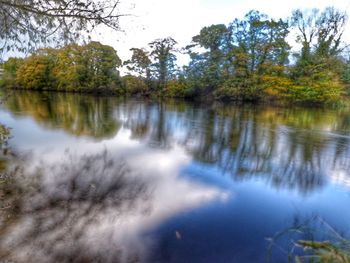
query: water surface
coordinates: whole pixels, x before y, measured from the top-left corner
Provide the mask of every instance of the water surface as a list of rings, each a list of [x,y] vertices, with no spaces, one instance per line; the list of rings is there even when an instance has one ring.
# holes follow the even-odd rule
[[[335,110],[246,106],[200,105],[176,101],[165,102],[88,96],[84,95],[57,93],[16,92],[0,107],[0,123],[11,129],[11,137],[1,158],[5,165],[0,166],[2,177],[8,178],[0,183],[0,261],[23,262],[288,262],[288,253],[294,244],[291,236],[279,238],[271,247],[271,237],[297,224],[317,220],[326,223],[317,226],[321,233],[312,233],[320,238],[327,234],[327,225],[343,236],[350,237],[350,115],[348,110]],[[299,233],[298,239],[310,234]],[[295,253],[303,254],[302,250],[295,249]]]

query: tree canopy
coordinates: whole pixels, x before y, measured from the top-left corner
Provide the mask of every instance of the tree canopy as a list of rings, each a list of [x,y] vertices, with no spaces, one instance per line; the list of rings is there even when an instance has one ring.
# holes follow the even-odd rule
[[[3,86],[33,90],[51,90],[74,91],[84,91],[89,92],[110,91],[117,92],[120,87],[120,78],[117,69],[122,63],[116,52],[112,47],[104,45],[98,42],[90,42],[89,44],[83,45],[71,44],[59,49],[47,48],[38,50],[24,60],[10,59],[4,63],[4,67],[5,71],[3,79]]]

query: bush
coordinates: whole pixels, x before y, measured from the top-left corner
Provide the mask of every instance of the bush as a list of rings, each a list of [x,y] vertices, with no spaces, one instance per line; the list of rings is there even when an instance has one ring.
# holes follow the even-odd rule
[[[146,82],[143,78],[130,75],[127,75],[122,78],[123,86],[125,90],[126,93],[131,94],[145,94],[148,92],[148,88]]]
[[[173,97],[182,98],[189,97],[190,93],[190,89],[188,85],[187,85],[185,81],[176,80],[172,80],[167,83],[164,91],[164,95],[169,97]]]
[[[218,99],[224,100],[245,101],[257,101],[261,99],[263,94],[262,93],[263,88],[262,85],[258,85],[258,81],[255,77],[249,78],[251,79],[232,78],[226,81],[214,92],[214,96]]]

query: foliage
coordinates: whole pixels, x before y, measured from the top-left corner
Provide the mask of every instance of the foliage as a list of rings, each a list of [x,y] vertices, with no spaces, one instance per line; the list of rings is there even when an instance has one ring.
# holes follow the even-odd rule
[[[212,25],[208,27],[204,27],[197,36],[194,36],[192,40],[194,45],[188,47],[189,53],[192,59],[188,73],[189,73],[191,77],[199,76],[200,80],[197,84],[202,91],[207,92],[212,90],[219,86],[222,82],[224,77],[225,51],[225,44],[227,43],[228,31],[225,25],[221,24],[216,25]],[[206,51],[201,54],[192,51],[193,47],[200,47],[205,49]],[[196,73],[198,70],[202,71],[200,74]]]
[[[159,91],[162,91],[166,85],[167,81],[173,76],[175,70],[175,66],[176,56],[174,55],[175,47],[177,43],[173,38],[170,37],[162,39],[157,39],[148,44],[151,49],[150,56],[153,58],[154,62],[152,65],[154,74],[158,80],[158,87]]]
[[[269,249],[269,256],[271,256],[273,247],[277,247],[281,250],[285,252],[291,263],[293,259],[298,263],[304,262],[333,263],[350,263],[350,242],[331,226],[321,218],[317,216],[315,216],[303,221],[299,221],[297,218],[292,227],[291,227],[277,233],[274,237],[266,239],[270,242]],[[290,246],[285,248],[280,246],[288,238]],[[301,248],[304,251],[300,251]]]
[[[31,56],[24,60],[19,67],[17,71],[16,78],[16,83],[18,83],[18,86],[25,89],[35,90],[54,89],[54,81],[52,72],[53,70],[55,57],[43,55],[38,53]]]
[[[10,58],[4,63],[3,64],[3,68],[4,72],[1,81],[1,86],[5,87],[16,86],[16,77],[17,71],[19,67],[23,61],[23,59],[19,58]]]
[[[150,66],[152,62],[151,61],[148,53],[146,50],[137,48],[132,48],[130,49],[133,53],[132,56],[130,60],[124,62],[124,65],[126,65],[127,69],[136,73],[140,76],[144,77],[149,75],[150,73]]]
[[[199,93],[206,94],[213,91],[217,98],[239,100],[257,100],[262,97],[262,93],[266,84],[262,79],[266,76],[283,76],[285,73],[285,67],[288,62],[289,46],[286,41],[286,37],[288,33],[288,23],[281,20],[276,21],[272,19],[268,19],[266,15],[261,14],[257,11],[252,11],[247,14],[243,20],[236,19],[227,27],[224,25],[213,25],[209,27],[204,27],[197,36],[193,37],[193,45],[188,47],[192,59],[188,68],[186,68],[186,73],[190,81],[200,86]],[[198,46],[206,50],[202,53],[194,52],[193,48]],[[197,78],[197,82],[192,80]]]
[[[112,47],[100,44],[99,42],[90,42],[89,44],[81,46],[75,44],[69,45],[59,49],[40,49],[26,59],[18,61],[11,59],[4,63],[5,76],[16,76],[14,81],[11,87],[18,87],[30,90],[48,90],[79,91],[94,92],[109,91],[118,92],[118,89],[121,85],[117,67],[121,66],[121,61],[116,52]],[[15,66],[11,66],[16,61]],[[16,71],[12,68],[18,68]]]
[[[170,97],[184,98],[190,96],[190,91],[189,87],[184,79],[176,80],[175,78],[174,80],[170,80],[167,84],[164,92],[165,96]]]
[[[152,86],[151,75],[151,65],[152,63],[150,59],[149,54],[146,50],[137,48],[132,48],[130,49],[133,53],[131,59],[124,62],[124,64],[130,72],[131,71],[137,73],[139,78],[146,78],[146,82],[149,90]]]
[[[59,43],[71,42],[85,37],[83,33],[90,32],[99,25],[104,25],[116,30],[119,30],[119,19],[121,15],[118,11],[119,0],[113,0],[109,1],[103,0],[77,0],[73,1],[69,0],[52,1],[32,0],[8,0],[4,1],[0,1],[0,53],[10,51],[31,51],[36,47],[46,44],[51,44],[56,45]]]
[[[317,262],[326,263],[349,263],[350,261],[350,252],[347,250],[342,250],[344,249],[338,247],[334,244],[326,241],[322,242],[303,240],[298,240],[297,244],[305,248],[313,251],[317,260]],[[297,262],[301,262],[300,258],[298,257],[296,258]]]
[[[122,78],[124,88],[125,88],[127,93],[132,94],[146,94],[148,90],[148,87],[145,80],[141,77],[136,77],[131,75],[127,75]]]
[[[330,7],[321,12],[314,10],[310,12],[304,12],[297,10],[293,12],[292,21],[292,26],[297,29],[297,40],[302,46],[300,53],[295,54],[296,60],[296,64],[291,69],[291,77],[296,83],[295,87],[290,93],[291,98],[297,101],[318,103],[333,102],[339,101],[344,91],[344,85],[341,80],[345,71],[344,63],[339,56],[342,52],[344,48],[342,41],[342,36],[345,29],[346,21],[346,14]]]

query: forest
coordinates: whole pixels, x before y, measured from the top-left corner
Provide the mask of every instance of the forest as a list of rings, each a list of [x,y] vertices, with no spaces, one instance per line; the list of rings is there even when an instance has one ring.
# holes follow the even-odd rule
[[[45,90],[102,93],[111,93],[121,95],[136,95],[186,98],[191,99],[215,99],[229,101],[269,102],[311,104],[339,104],[347,101],[350,79],[350,69],[349,52],[343,39],[343,35],[347,22],[346,13],[329,6],[322,11],[316,9],[307,11],[295,10],[288,19],[273,19],[257,11],[251,11],[245,15],[243,19],[234,19],[229,25],[217,24],[203,27],[186,47],[179,47],[176,41],[170,37],[155,40],[146,47],[134,47],[130,49],[132,55],[129,60],[122,62],[114,48],[95,42],[81,44],[73,43],[57,48],[44,48],[36,50],[26,58],[9,58],[2,66],[4,70],[1,87],[31,90]],[[181,67],[175,63],[179,53],[190,56],[189,64]],[[129,73],[121,77],[120,71],[122,67]]]

